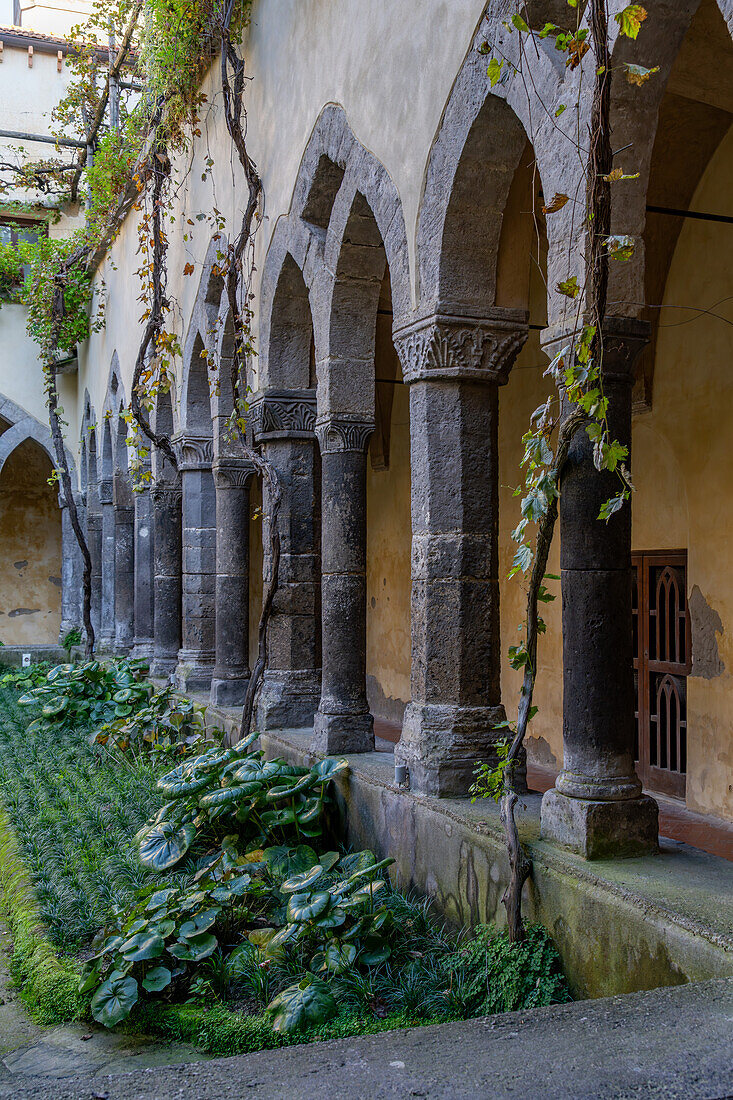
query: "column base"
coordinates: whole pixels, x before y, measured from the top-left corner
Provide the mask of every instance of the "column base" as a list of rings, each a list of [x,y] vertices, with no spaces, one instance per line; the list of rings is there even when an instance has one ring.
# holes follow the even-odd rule
[[[177,656],[157,656],[154,654],[151,660],[149,674],[151,678],[162,679],[168,679],[175,674],[178,664],[178,660]]]
[[[658,852],[658,807],[656,801],[648,796],[619,801],[592,801],[570,797],[553,788],[543,795],[541,810],[541,837],[573,850],[589,860],[636,856]]]
[[[139,639],[134,642],[131,655],[134,659],[146,659],[152,661],[154,653],[154,643],[152,639]]]
[[[183,650],[179,652],[174,682],[176,689],[182,692],[197,693],[206,693],[210,692],[214,670],[215,659],[214,654],[208,655],[197,652]]]
[[[330,755],[343,753],[348,754],[374,752],[375,746],[372,713],[350,714],[330,714],[319,710],[314,714],[313,727],[314,732],[311,747],[315,751]]]
[[[249,677],[236,677],[226,678],[218,677],[215,673],[211,681],[210,700],[212,705],[227,707],[238,707],[243,704],[249,681]]]
[[[294,729],[313,727],[321,696],[321,670],[274,670],[265,671],[259,693],[256,711],[256,727],[261,730]]]
[[[410,703],[406,708],[401,739],[395,749],[395,762],[408,765],[411,789],[441,797],[466,797],[474,780],[477,765],[483,763],[497,763],[494,745],[500,733],[494,728],[507,719],[503,706],[481,707]]]

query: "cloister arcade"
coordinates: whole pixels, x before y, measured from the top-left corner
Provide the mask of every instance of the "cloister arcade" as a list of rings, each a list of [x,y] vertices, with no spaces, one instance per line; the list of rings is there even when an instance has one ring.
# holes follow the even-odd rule
[[[269,660],[255,720],[261,730],[313,727],[313,747],[328,753],[367,753],[390,726],[414,791],[443,796],[465,796],[477,763],[493,759],[497,724],[514,715],[519,681],[503,659],[522,615],[522,584],[507,580],[519,507],[513,495],[528,417],[549,393],[544,368],[573,330],[572,309],[555,287],[570,272],[583,273],[583,229],[572,204],[546,217],[541,210],[555,193],[583,194],[583,163],[558,130],[554,112],[567,93],[565,68],[540,51],[533,95],[511,74],[491,90],[479,46],[489,33],[483,23],[456,78],[425,166],[415,241],[410,241],[399,193],[387,169],[360,143],[341,106],[323,105],[301,159],[289,211],[274,224],[257,285],[258,358],[253,364],[248,431],[278,472],[282,485],[280,586],[269,631]],[[619,76],[613,83],[614,143],[641,178],[614,193],[613,229],[640,241],[632,261],[614,266],[605,329],[604,378],[615,436],[631,446],[635,487],[632,505],[604,525],[596,519],[610,482],[594,468],[587,437],[577,437],[562,486],[560,532],[550,565],[557,600],[547,608],[529,760],[558,776],[543,805],[543,834],[586,853],[651,850],[658,834],[654,792],[686,798],[689,808],[733,819],[733,741],[730,736],[733,591],[728,567],[727,455],[731,401],[730,249],[721,247],[733,150],[733,49],[720,7],[704,1],[665,7],[644,47],[659,72],[642,94]],[[149,488],[132,493],[121,369],[113,359],[104,404],[95,410],[86,399],[80,446],[80,493],[93,563],[94,615],[101,650],[149,656],[153,671],[226,707],[241,704],[253,661],[268,542],[259,478],[225,428],[232,406],[228,308],[211,243],[186,331],[182,373],[170,394],[158,394],[154,422],[178,447],[179,473],[154,450]],[[69,527],[64,524],[65,607],[79,599],[79,570]],[[489,36],[513,49],[497,22]],[[628,43],[618,40],[613,63],[623,62]]]

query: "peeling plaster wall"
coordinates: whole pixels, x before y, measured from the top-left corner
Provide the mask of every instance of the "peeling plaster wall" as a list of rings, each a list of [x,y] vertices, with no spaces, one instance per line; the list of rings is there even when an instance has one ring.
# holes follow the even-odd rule
[[[61,618],[61,515],[54,490],[46,483],[52,469],[48,456],[35,443],[28,441],[19,446],[5,462],[0,480],[0,639],[5,645],[52,644],[57,642]]]

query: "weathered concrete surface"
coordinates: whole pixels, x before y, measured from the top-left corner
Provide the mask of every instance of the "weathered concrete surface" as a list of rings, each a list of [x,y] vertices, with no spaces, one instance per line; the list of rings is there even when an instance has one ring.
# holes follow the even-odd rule
[[[164,1066],[182,1062],[190,1063],[206,1057],[198,1049],[189,1044],[161,1042],[148,1037],[108,1031],[100,1026],[79,1023],[58,1027],[41,1026],[32,1021],[22,1004],[19,991],[11,978],[8,964],[9,934],[4,926],[0,926],[0,1095],[15,1095],[20,1082],[29,1076],[55,1079],[86,1074],[103,1074],[127,1072],[131,1069]]]
[[[491,1017],[471,1021],[295,1047],[193,1065],[94,1079],[77,1078],[62,1082],[30,1082],[20,1089],[0,1083],[0,1097],[71,1100],[94,1095],[110,1100],[178,1097],[204,1100],[255,1094],[259,1100],[314,1100],[340,1096],[378,1100],[407,1097],[456,1100],[481,1098],[523,1100],[585,1100],[590,1097],[684,1100],[722,1100],[733,1093],[733,979]]]
[[[572,989],[577,997],[598,997],[733,975],[733,874],[729,862],[677,842],[662,840],[658,855],[593,862],[540,839],[540,795],[526,795],[517,814],[520,832],[534,862],[533,875],[525,890],[525,914],[546,926],[561,952]],[[393,878],[403,887],[421,890],[453,923],[472,926],[482,922],[506,923],[501,899],[508,879],[508,860],[497,808],[493,803],[439,798],[400,789],[394,784],[394,757],[388,752],[351,755],[349,773],[338,782],[338,830],[353,847],[367,847],[396,859]],[[318,758],[310,750],[310,730],[265,734],[260,740],[268,757],[281,757],[300,762]],[[209,708],[209,720],[234,730],[237,714]]]

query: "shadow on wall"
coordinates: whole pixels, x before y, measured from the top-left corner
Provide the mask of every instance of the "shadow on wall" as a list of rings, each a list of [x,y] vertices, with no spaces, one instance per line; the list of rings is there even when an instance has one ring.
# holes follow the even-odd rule
[[[50,644],[57,643],[61,616],[61,519],[56,490],[47,483],[52,471],[51,462],[41,447],[31,440],[26,440],[7,458],[0,475],[0,639],[5,645]]]

